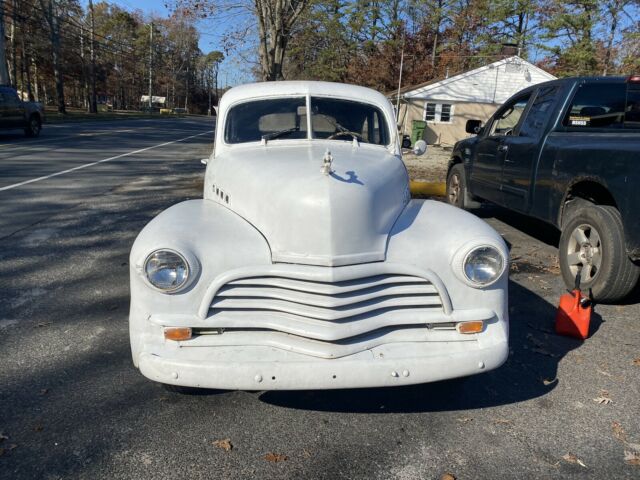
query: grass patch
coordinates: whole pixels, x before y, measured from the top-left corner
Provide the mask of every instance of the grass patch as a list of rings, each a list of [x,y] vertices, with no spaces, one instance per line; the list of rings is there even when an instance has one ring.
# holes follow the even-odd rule
[[[99,109],[98,113],[93,114],[89,113],[82,109],[67,108],[67,113],[63,115],[59,113],[55,107],[51,108],[47,107],[45,113],[46,118],[44,123],[58,123],[79,122],[102,121],[122,120],[145,119],[162,119],[182,118],[188,115],[183,114],[166,114],[162,115],[158,113],[148,113],[130,110],[126,111],[108,111]]]

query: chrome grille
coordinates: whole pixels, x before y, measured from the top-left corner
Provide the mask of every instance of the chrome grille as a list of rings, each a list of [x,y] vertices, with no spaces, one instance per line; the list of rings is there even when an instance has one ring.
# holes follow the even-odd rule
[[[260,329],[286,333],[310,339],[333,342],[341,341],[382,329],[398,329],[410,326],[426,327],[431,320],[447,321],[439,289],[427,278],[411,274],[391,272],[378,272],[371,264],[368,268],[342,267],[338,275],[333,275],[330,268],[310,267],[299,270],[291,267],[258,275],[246,272],[223,279],[216,285],[207,316],[212,326],[228,329]]]

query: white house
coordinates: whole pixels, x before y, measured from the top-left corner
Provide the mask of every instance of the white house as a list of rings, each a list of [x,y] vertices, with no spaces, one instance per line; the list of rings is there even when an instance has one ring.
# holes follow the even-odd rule
[[[468,119],[487,120],[500,105],[517,92],[532,85],[555,79],[556,77],[517,56],[512,56],[478,68],[446,78],[437,79],[418,85],[403,88],[400,92],[400,108],[398,122],[404,134],[411,134],[414,121],[426,121],[423,137],[429,144],[450,145],[467,136],[465,132],[465,124]],[[397,99],[397,91],[387,95],[395,106]]]

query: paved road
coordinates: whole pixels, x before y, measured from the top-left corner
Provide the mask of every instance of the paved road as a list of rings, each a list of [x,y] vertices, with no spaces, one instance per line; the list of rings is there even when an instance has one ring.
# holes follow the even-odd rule
[[[47,129],[39,140],[27,141],[18,136],[0,135],[0,240],[0,434],[0,479],[315,478],[436,479],[448,471],[458,479],[531,478],[639,478],[640,467],[625,462],[640,445],[640,359],[640,309],[637,298],[621,306],[598,306],[593,337],[583,343],[555,336],[551,331],[555,304],[562,287],[555,263],[554,231],[490,208],[480,212],[512,244],[511,319],[511,355],[506,365],[496,371],[466,379],[405,388],[317,392],[205,392],[189,396],[171,393],[144,378],[131,366],[127,330],[128,288],[128,251],[139,229],[158,212],[176,202],[201,195],[202,168],[198,162],[211,148],[210,122],[187,119],[176,121],[135,121],[117,124],[69,125]],[[15,185],[120,155],[125,156],[20,186]],[[234,448],[227,453],[212,442],[229,438]],[[264,460],[267,453],[284,454],[288,459],[277,463]],[[611,398],[611,403],[596,403],[595,398]]]

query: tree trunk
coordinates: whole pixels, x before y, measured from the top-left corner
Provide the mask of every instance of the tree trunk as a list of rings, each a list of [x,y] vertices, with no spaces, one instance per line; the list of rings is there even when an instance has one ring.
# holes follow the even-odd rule
[[[621,8],[621,0],[614,0],[613,4],[610,7],[609,12],[611,16],[611,24],[607,41],[607,45],[605,50],[605,54],[603,70],[602,76],[607,76],[610,67],[613,45],[618,24],[618,18],[619,12]]]
[[[4,11],[4,1],[0,1],[0,84],[9,84],[10,80],[7,65],[6,53],[5,46],[5,34]]]
[[[12,19],[10,31],[11,62],[11,83],[14,87],[18,88],[17,81],[17,57],[16,34],[16,13],[17,9],[16,0],[12,0]]]
[[[93,4],[92,0],[89,0],[90,26],[90,69],[91,91],[91,96],[89,104],[89,113],[97,113],[96,79],[95,66],[95,35],[94,12]]]
[[[62,114],[66,114],[65,98],[64,91],[64,80],[60,65],[61,57],[60,30],[57,14],[57,10],[54,6],[54,0],[48,0],[45,5],[45,0],[40,0],[40,4],[43,12],[45,12],[45,17],[48,24],[49,28],[54,76],[56,87],[56,92],[58,112]]]

